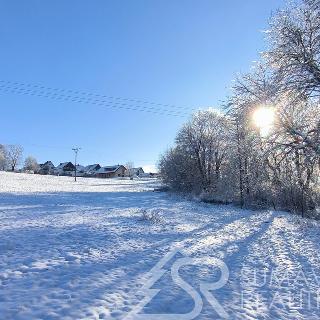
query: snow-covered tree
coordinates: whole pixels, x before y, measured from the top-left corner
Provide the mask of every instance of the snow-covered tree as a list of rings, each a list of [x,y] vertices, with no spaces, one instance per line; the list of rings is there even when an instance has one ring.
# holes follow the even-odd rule
[[[284,10],[280,10],[272,17],[270,25],[270,29],[267,34],[269,49],[263,54],[270,66],[276,71],[277,79],[281,84],[284,91],[291,90],[307,96],[320,96],[320,8],[318,0],[303,0],[300,5],[292,5]]]
[[[165,179],[174,189],[184,191],[193,191],[199,193],[217,193],[221,184],[221,180],[224,175],[224,166],[226,162],[229,147],[228,136],[230,123],[224,115],[220,114],[213,110],[205,110],[195,113],[192,119],[184,125],[177,135],[176,140],[176,147],[171,149],[161,158],[159,166],[161,174]]]
[[[133,178],[134,174],[134,163],[132,161],[128,161],[125,165],[126,169],[126,175],[131,178]]]
[[[30,156],[28,156],[25,160],[24,165],[24,169],[27,170],[33,171],[36,172],[38,170],[39,166],[36,159],[34,157]]]
[[[251,72],[238,76],[232,87],[232,92],[225,105],[226,114],[217,114],[206,111],[199,112],[178,132],[175,146],[164,154],[160,161],[160,173],[164,181],[174,189],[200,194],[204,192],[212,195],[213,200],[221,199],[230,200],[243,206],[260,206],[284,209],[304,214],[315,211],[320,205],[320,31],[320,2],[315,0],[302,0],[299,4],[280,11],[272,18],[267,38],[269,46],[261,61],[255,64]]]
[[[7,157],[6,150],[5,146],[0,144],[0,170],[2,170],[2,171],[7,169]]]

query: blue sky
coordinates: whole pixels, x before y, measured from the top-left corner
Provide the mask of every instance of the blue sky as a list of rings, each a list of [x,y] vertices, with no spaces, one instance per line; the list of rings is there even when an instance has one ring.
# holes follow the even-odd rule
[[[88,1],[80,0],[30,0],[26,1],[0,0],[0,80],[11,81],[132,99],[141,100],[184,108],[186,114],[178,117],[103,107],[97,105],[55,100],[33,96],[0,91],[0,113],[1,121],[0,144],[21,144],[24,148],[24,156],[33,155],[41,162],[51,160],[56,164],[73,159],[72,146],[80,146],[79,164],[97,163],[108,165],[133,161],[136,166],[154,165],[162,152],[172,145],[175,135],[193,108],[217,107],[227,94],[233,78],[237,72],[246,72],[264,46],[262,30],[266,28],[271,12],[282,6],[285,1],[275,0],[232,0],[129,0],[123,1],[94,0]],[[149,105],[161,112],[163,106]],[[130,101],[133,107],[142,104]]]

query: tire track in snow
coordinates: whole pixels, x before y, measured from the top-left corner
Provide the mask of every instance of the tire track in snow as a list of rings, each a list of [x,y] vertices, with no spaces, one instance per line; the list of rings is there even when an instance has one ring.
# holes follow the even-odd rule
[[[310,275],[310,268],[312,266],[307,264],[292,252],[295,250],[295,243],[289,243],[288,239],[296,238],[296,235],[282,223],[279,223],[279,217],[276,217],[268,229],[263,235],[250,245],[250,252],[244,257],[243,266],[247,272],[242,272],[242,278],[240,284],[244,294],[241,298],[244,306],[236,310],[235,319],[318,319],[319,309],[308,310],[305,306],[299,309],[294,303],[290,305],[286,299],[294,296],[300,290],[305,286],[298,283],[290,284],[303,268],[307,266],[309,269],[306,273]],[[231,296],[232,306],[238,303],[235,298]],[[254,270],[258,276],[258,282],[254,277]]]
[[[181,247],[183,252],[189,256],[213,256],[222,258],[229,266],[234,256],[235,255],[242,256],[246,254],[247,246],[243,246],[242,243],[248,244],[246,243],[253,241],[266,231],[269,226],[265,223],[267,219],[272,220],[272,213],[261,214],[254,214],[248,217],[242,217],[239,219],[231,219],[227,225],[225,221],[218,224],[213,223],[204,231],[199,231],[191,232],[185,239],[176,241],[174,246]],[[208,313],[211,319],[213,311],[211,306],[208,308],[204,308],[202,316]],[[227,286],[224,291],[220,291],[220,293],[227,297],[228,294],[233,289]],[[186,278],[191,279],[196,275],[191,273]],[[132,305],[136,304],[138,300],[132,301]],[[228,298],[223,300],[228,302]],[[236,229],[238,233],[234,233]],[[201,236],[201,239],[196,239]],[[232,247],[232,250],[227,250]]]

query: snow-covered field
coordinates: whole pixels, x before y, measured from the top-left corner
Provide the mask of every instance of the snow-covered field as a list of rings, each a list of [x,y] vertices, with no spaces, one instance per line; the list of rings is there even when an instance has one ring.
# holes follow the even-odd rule
[[[136,181],[113,179],[107,180],[79,178],[77,183],[68,177],[41,176],[0,172],[0,319],[156,319],[151,314],[165,314],[160,319],[219,319],[223,309],[230,319],[320,319],[320,258],[320,227],[317,222],[305,221],[286,213],[265,211],[259,212],[238,209],[231,206],[218,206],[188,201],[165,193],[153,192],[155,181],[141,180]],[[217,265],[223,261],[230,272],[220,288],[205,291],[199,284],[215,283],[226,273]],[[178,282],[172,271],[177,261],[184,262],[183,257],[190,258],[178,271],[181,278]],[[150,291],[141,292],[142,287],[158,289],[152,299],[146,298]],[[175,246],[180,250],[170,260],[168,255]],[[133,308],[142,303],[146,304],[141,311]],[[208,292],[215,298],[222,308],[217,307]],[[149,273],[156,264],[158,268]],[[182,317],[176,314],[189,314]]]

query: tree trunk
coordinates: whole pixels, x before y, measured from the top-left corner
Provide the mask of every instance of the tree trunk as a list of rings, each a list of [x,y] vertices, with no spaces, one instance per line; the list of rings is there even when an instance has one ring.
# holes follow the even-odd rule
[[[237,144],[238,158],[239,176],[239,183],[240,199],[240,203],[242,209],[244,205],[244,195],[243,170],[242,162],[241,145],[239,127],[238,120],[237,122],[236,128],[237,130]]]

